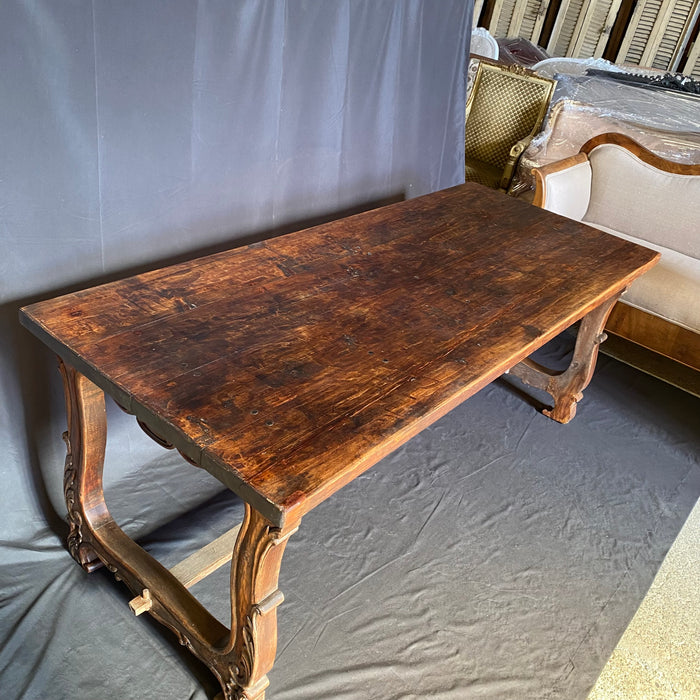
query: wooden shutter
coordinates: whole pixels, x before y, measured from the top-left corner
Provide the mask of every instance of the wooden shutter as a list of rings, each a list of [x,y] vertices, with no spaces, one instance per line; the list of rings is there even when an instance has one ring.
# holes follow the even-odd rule
[[[558,13],[547,48],[548,53],[554,56],[563,56],[581,58],[601,57],[604,50],[621,4],[621,0],[563,0]]]
[[[483,8],[484,0],[475,0],[473,10],[473,16],[472,27],[476,29]]]
[[[550,0],[496,0],[488,29],[495,37],[521,37],[537,43],[540,35]]]
[[[664,70],[674,71],[678,69],[681,57],[687,45],[693,25],[697,18],[700,0],[640,0],[633,14],[616,59],[618,63],[624,62]]]
[[[700,80],[700,37],[698,37],[690,50],[687,61],[683,69],[684,74],[691,76],[695,79]]]

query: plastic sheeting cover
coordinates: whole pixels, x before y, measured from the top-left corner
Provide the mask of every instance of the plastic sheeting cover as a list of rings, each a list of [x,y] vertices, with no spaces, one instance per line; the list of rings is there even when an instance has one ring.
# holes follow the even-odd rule
[[[648,149],[664,158],[689,163],[700,163],[700,97],[668,90],[656,90],[620,83],[606,78],[556,73],[557,84],[542,131],[533,139],[521,157],[511,189],[511,194],[520,195],[535,187],[530,169],[560,160],[576,153],[586,141],[602,133],[613,132],[626,134]],[[571,71],[577,71],[587,65],[591,67],[602,63],[597,59],[571,61]],[[552,75],[550,65],[545,60],[542,74],[548,77]],[[567,59],[550,59],[563,69]]]

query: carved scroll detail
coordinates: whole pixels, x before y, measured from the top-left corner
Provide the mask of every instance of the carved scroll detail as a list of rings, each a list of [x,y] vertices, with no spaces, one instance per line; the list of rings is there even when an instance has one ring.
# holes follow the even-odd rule
[[[101,391],[88,381],[73,368],[64,364],[59,357],[59,363],[64,385],[68,430],[62,435],[66,445],[66,457],[64,467],[64,495],[67,509],[69,528],[67,543],[70,554],[86,571],[91,572],[103,566],[92,545],[89,526],[86,522],[83,504],[87,501],[97,507],[102,503],[101,477],[94,478],[97,472],[101,475],[106,429],[104,413],[104,397]]]
[[[63,433],[63,440],[66,444],[66,457],[63,474],[63,495],[65,499],[69,529],[66,544],[71,555],[86,571],[91,572],[100,568],[102,564],[92,545],[89,533],[80,505],[81,473],[85,470],[85,466],[81,466],[86,459],[84,442],[86,437],[83,424],[80,419],[82,405],[78,397],[81,390],[78,385],[80,379],[78,373],[72,368],[65,365],[59,359],[59,366],[63,380],[66,398],[66,411],[68,419],[68,430]],[[99,406],[100,400],[98,395],[91,405],[92,410]],[[100,447],[91,455],[101,462]]]
[[[264,700],[265,692],[268,685],[267,677],[264,676],[259,682],[252,686],[242,687],[237,684],[235,680],[231,680],[223,685],[223,695],[224,700]],[[223,696],[218,695],[217,700]]]
[[[245,517],[235,547],[231,574],[232,608],[231,638],[227,651],[233,661],[232,667],[222,680],[225,700],[263,700],[268,681],[266,675],[272,666],[275,658],[277,638],[276,610],[284,598],[277,586],[279,570],[283,553],[289,538],[298,528],[298,522],[289,524],[282,528],[276,527],[247,504]]]
[[[62,436],[67,448],[64,470],[64,479],[63,483],[65,500],[68,512],[69,532],[67,539],[67,544],[70,554],[77,562],[82,564],[80,553],[80,547],[83,541],[83,531],[82,533],[83,520],[82,516],[76,504],[76,470],[74,465],[69,432],[65,431]]]
[[[236,668],[235,675],[236,682],[240,686],[244,686],[250,680],[253,670],[255,655],[256,617],[260,614],[256,606],[252,606],[250,613],[246,616],[246,620],[241,631],[242,639],[242,647],[240,653],[240,660]]]
[[[278,588],[279,569],[287,540],[299,527],[299,519],[289,517],[282,527],[278,527],[249,505],[233,551],[231,574],[231,625],[228,631],[190,596],[175,577],[170,577],[144,553],[137,571],[121,556],[127,537],[114,522],[104,501],[102,474],[106,441],[106,416],[103,392],[71,366],[60,362],[66,396],[68,431],[64,436],[67,448],[64,479],[64,491],[70,528],[68,546],[72,556],[88,571],[101,565],[98,553],[110,571],[136,593],[153,588],[155,592],[148,613],[177,634],[179,641],[203,661],[216,676],[222,688],[224,700],[263,700],[269,683],[267,675],[274,662],[277,643],[276,609],[284,598]],[[196,621],[196,625],[184,624],[183,614]]]
[[[183,646],[193,653],[197,654],[191,641],[183,632],[179,630],[175,630],[178,639],[179,645]]]

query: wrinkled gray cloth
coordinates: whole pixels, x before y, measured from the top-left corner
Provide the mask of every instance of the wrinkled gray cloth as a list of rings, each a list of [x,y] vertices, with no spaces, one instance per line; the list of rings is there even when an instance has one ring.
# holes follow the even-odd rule
[[[268,695],[271,700],[350,699],[584,698],[646,591],[666,552],[700,492],[699,400],[603,356],[574,421],[564,427],[540,415],[512,384],[497,380],[308,514],[287,547],[279,581],[286,600],[278,610],[279,646]],[[70,558],[57,538],[46,537],[15,566],[2,566],[4,643],[0,652],[0,687],[7,698],[108,698],[126,700],[212,697],[217,688],[204,669],[179,647],[174,637],[143,616],[136,619],[126,606],[131,595],[105,569],[88,576]],[[117,520],[168,567],[234,525],[242,517],[242,504],[207,475],[165,452],[108,488],[107,499]],[[224,622],[229,622],[228,571],[226,566],[194,587],[194,594]],[[571,338],[559,338],[546,351],[549,360],[564,358]],[[134,450],[149,438],[133,431]],[[154,530],[154,523],[182,514]],[[207,502],[186,513],[204,495]]]

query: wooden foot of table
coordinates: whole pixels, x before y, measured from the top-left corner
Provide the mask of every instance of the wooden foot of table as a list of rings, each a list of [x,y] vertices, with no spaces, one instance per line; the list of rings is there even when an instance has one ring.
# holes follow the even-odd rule
[[[542,412],[559,423],[568,423],[575,416],[577,404],[582,398],[584,389],[588,386],[593,374],[600,344],[608,337],[603,331],[607,319],[620,294],[618,294],[587,314],[581,321],[571,363],[566,370],[559,372],[552,371],[529,358],[525,359],[510,370],[509,374],[516,376],[526,384],[545,391],[553,398],[554,406]]]
[[[220,682],[224,700],[264,700],[268,672],[274,663],[277,641],[276,609],[284,598],[278,587],[278,574],[287,540],[298,529],[299,521],[277,527],[247,504],[244,518],[232,554],[230,589],[232,618],[230,629],[225,627],[204,608],[173,573],[161,565],[126,535],[112,518],[105,504],[102,479],[106,438],[106,412],[103,392],[79,372],[60,361],[64,381],[68,420],[68,431],[65,437],[68,448],[65,471],[65,492],[70,528],[68,544],[72,556],[89,572],[103,563],[138,596],[130,603],[136,615],[146,611],[175,633],[180,641],[208,666]]]

